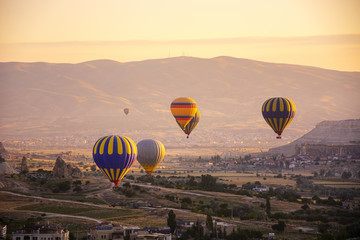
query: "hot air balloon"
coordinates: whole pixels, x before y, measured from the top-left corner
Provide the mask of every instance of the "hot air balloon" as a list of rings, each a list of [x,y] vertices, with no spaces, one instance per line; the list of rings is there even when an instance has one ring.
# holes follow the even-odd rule
[[[195,115],[187,125],[183,128],[182,128],[180,124],[178,124],[182,129],[184,132],[184,133],[188,135],[187,138],[189,138],[189,136],[192,131],[197,125],[200,119],[200,113],[198,109],[196,113],[195,114]]]
[[[171,104],[170,108],[175,119],[179,125],[181,129],[184,129],[185,127],[191,120],[194,116],[197,111],[197,107],[196,103],[193,99],[186,97],[182,97],[175,99]]]
[[[93,148],[93,158],[96,164],[104,174],[109,178],[110,182],[113,182],[116,186],[126,174],[130,168],[133,164],[137,154],[137,147],[135,143],[130,138],[123,136],[111,135],[113,136],[106,136],[97,140]]]
[[[129,111],[130,111],[129,108],[124,108],[123,110],[126,115],[128,115]]]
[[[268,124],[274,131],[274,132],[278,134],[277,138],[281,140],[281,135],[284,130],[290,123],[293,119],[295,115],[296,110],[296,106],[295,105],[291,100],[287,98],[278,97],[276,98],[271,98],[265,101],[262,107],[262,114],[265,120]]]
[[[159,140],[146,139],[141,141],[137,144],[138,152],[137,159],[138,161],[148,174],[152,174],[152,173],[161,162],[163,159],[165,155],[165,147]]]

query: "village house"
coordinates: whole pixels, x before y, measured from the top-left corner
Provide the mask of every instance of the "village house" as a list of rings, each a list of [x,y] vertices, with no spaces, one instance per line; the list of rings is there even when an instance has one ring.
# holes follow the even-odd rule
[[[90,229],[90,235],[89,239],[92,240],[124,240],[125,237],[135,235],[138,230],[141,228],[137,227],[123,227],[123,226],[111,223],[103,223],[95,226]]]
[[[12,233],[12,239],[15,240],[69,240],[69,231],[64,229],[59,225],[54,223],[50,223],[52,224],[40,225],[36,225],[29,227],[25,227]]]
[[[353,210],[358,209],[360,208],[359,201],[357,200],[346,200],[342,202],[342,207],[346,209]]]
[[[102,224],[95,226],[90,229],[89,240],[122,240],[126,239],[135,240],[171,240],[171,233],[164,233],[169,229],[155,228],[152,229],[148,228],[141,229],[136,226],[130,227],[132,226],[123,226],[111,223],[102,223]]]

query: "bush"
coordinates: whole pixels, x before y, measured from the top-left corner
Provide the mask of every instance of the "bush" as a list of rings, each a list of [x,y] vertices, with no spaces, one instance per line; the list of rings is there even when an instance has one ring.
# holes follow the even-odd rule
[[[344,171],[342,174],[341,178],[344,179],[348,179],[352,176],[351,172]]]
[[[272,225],[272,229],[277,231],[282,232],[285,230],[286,225],[284,221],[278,221],[278,224]]]
[[[75,182],[74,180],[72,184],[75,185],[81,185],[82,183],[82,181],[80,180],[75,180]]]
[[[59,182],[57,185],[60,191],[63,192],[68,191],[71,187],[71,182],[69,181],[62,181],[64,182]]]
[[[51,182],[46,185],[53,193],[65,192],[71,189],[71,181],[67,180],[65,181]]]
[[[320,223],[318,226],[318,231],[323,234],[326,233],[329,227],[329,225],[324,223]]]
[[[81,186],[77,185],[73,190],[73,191],[78,193],[82,191],[82,190]]]

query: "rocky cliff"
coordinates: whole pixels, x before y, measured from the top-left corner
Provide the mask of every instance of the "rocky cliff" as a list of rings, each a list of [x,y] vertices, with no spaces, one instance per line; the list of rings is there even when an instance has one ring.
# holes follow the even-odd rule
[[[2,156],[0,153],[0,174],[10,174],[17,173],[13,168],[9,166],[9,165],[6,161]],[[1,185],[0,187],[1,189]]]
[[[7,152],[3,144],[2,143],[1,141],[0,143],[0,154],[4,154],[7,153]]]
[[[64,160],[60,157],[59,156],[56,160],[56,162],[52,172],[54,178],[81,178],[83,175],[81,171],[78,167],[74,167],[70,164],[66,164]]]
[[[304,144],[344,144],[354,142],[360,142],[360,119],[349,119],[351,120],[331,121],[324,121],[317,124],[315,128],[300,138],[286,145],[275,148],[270,149],[268,153],[282,153],[286,155],[295,155],[295,147]]]

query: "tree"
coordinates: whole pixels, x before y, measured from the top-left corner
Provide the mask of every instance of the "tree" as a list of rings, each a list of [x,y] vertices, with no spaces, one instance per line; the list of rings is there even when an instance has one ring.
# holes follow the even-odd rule
[[[181,200],[182,204],[183,203],[191,205],[192,203],[192,202],[191,198],[187,197],[183,198]]]
[[[76,180],[71,183],[74,185],[81,185],[82,183],[82,181],[80,180]]]
[[[286,226],[285,222],[283,221],[278,221],[278,224],[272,225],[272,229],[275,230],[280,231],[278,232],[283,232]]]
[[[315,200],[316,202],[322,199],[319,198],[321,197],[319,197],[316,195],[315,194],[312,198],[312,200]]]
[[[206,225],[207,229],[211,231],[212,233],[213,231],[213,220],[211,216],[212,215],[207,215]]]
[[[82,189],[80,185],[76,185],[74,189],[73,190],[74,192],[78,192],[78,193],[82,191]]]
[[[270,199],[268,196],[266,199],[266,212],[269,217],[271,214],[271,210]]]
[[[200,184],[203,188],[208,189],[214,189],[214,188],[216,184],[216,178],[211,176],[212,175],[206,174],[208,175],[201,175],[201,180]]]
[[[196,186],[197,184],[196,180],[195,182],[195,177],[194,176],[190,176],[188,182],[186,183],[190,186]]]
[[[320,223],[318,226],[318,231],[323,234],[326,233],[329,227],[329,225],[324,223]]]
[[[172,211],[174,210],[170,210],[168,214],[167,223],[170,228],[172,234],[173,233],[174,233],[175,230],[177,225],[176,222],[176,214]]]
[[[346,171],[345,170],[342,174],[341,178],[344,179],[348,179],[352,176],[351,172]]]
[[[308,204],[305,203],[303,206],[300,207],[304,210],[308,210],[310,208]]]

